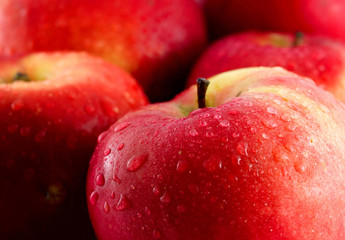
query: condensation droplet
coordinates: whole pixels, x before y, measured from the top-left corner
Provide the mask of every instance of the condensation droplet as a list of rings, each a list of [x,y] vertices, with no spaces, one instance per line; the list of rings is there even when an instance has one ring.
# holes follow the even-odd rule
[[[137,170],[141,167],[142,167],[145,162],[146,162],[148,158],[148,154],[140,154],[142,155],[134,156],[128,160],[127,165],[127,167],[126,165],[128,171],[132,172]]]
[[[95,191],[93,191],[90,195],[89,200],[91,204],[91,205],[95,205],[97,203],[99,196],[99,194]]]
[[[177,172],[184,172],[188,169],[188,165],[189,165],[188,161],[180,160],[179,162],[178,160],[177,166],[176,168]]]
[[[168,204],[166,203],[170,203],[171,199],[170,195],[166,192],[164,192],[164,194],[160,197],[160,201],[163,203]]]
[[[218,114],[216,114],[215,116],[214,114],[214,119],[218,120],[222,118],[222,116]]]
[[[117,148],[117,150],[122,150],[124,147],[124,143],[120,143]]]
[[[115,197],[115,192],[113,190],[110,196],[111,199],[114,199]]]
[[[263,133],[262,136],[264,139],[268,139],[269,138],[267,134]]]
[[[244,156],[248,156],[248,143],[243,142],[239,142],[236,147],[237,152],[241,155]]]
[[[108,148],[106,149],[105,149],[103,153],[105,155],[103,156],[107,156],[111,153],[111,149],[109,148]]]
[[[112,180],[118,184],[121,184],[121,180],[113,171]]]
[[[150,216],[151,212],[151,211],[147,206],[146,208],[145,206],[144,211],[147,216]]]
[[[263,125],[270,129],[276,128],[278,125],[274,120],[271,119],[269,120],[262,121]]]
[[[111,210],[110,209],[109,205],[106,201],[103,206],[103,209],[105,213],[107,213]]]
[[[206,171],[210,172],[214,172],[222,168],[222,161],[220,157],[215,155],[213,155],[213,156],[203,162],[203,167]]]
[[[302,174],[305,172],[306,168],[304,164],[302,163],[304,162],[295,162],[294,165],[295,170],[299,173]]]
[[[160,191],[159,186],[158,188],[157,186],[153,188],[153,194],[156,196],[160,195]]]
[[[96,176],[95,181],[96,185],[101,186],[103,186],[105,183],[105,179],[103,173],[100,173]]]
[[[277,114],[277,110],[273,107],[267,107],[267,109],[266,109],[268,113],[275,115]]]
[[[235,110],[230,110],[229,113],[230,115],[234,116],[239,114],[239,111]]]
[[[121,211],[126,209],[130,207],[131,204],[130,203],[126,196],[122,194],[120,194],[120,197],[118,202],[115,206],[115,208],[114,206],[115,210],[117,210]]]
[[[102,142],[106,135],[107,135],[107,131],[105,131],[100,134],[99,135],[97,139],[97,143],[98,143]]]
[[[193,130],[190,130],[189,134],[194,137],[194,136],[198,136],[199,135],[196,129],[191,129]]]
[[[225,120],[224,120],[220,122],[219,125],[221,127],[229,127],[230,125],[229,121]]]
[[[118,132],[123,130],[132,124],[128,122],[123,122],[119,124],[114,128],[114,132]]]
[[[203,127],[205,127],[209,124],[204,120],[201,120],[199,125]]]

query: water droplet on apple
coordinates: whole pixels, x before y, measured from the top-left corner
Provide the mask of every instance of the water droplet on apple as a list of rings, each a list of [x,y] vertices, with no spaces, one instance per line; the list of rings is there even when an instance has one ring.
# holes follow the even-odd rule
[[[274,160],[278,162],[286,162],[290,159],[289,158],[288,154],[284,151],[277,149],[273,152],[273,154]]]
[[[100,133],[97,139],[97,143],[98,143],[102,142],[106,135],[107,135],[107,131],[103,131],[105,132]]]
[[[204,120],[201,120],[199,124],[200,126],[205,127],[209,124]]]
[[[290,116],[288,115],[290,114],[285,113],[281,116],[281,120],[285,121],[286,122],[290,122],[291,120]]]
[[[114,199],[115,197],[115,192],[113,190],[110,196],[111,199]]]
[[[163,192],[165,193],[161,196],[160,200],[161,202],[166,204],[169,203],[170,203],[171,199],[170,195],[166,192]]]
[[[195,136],[199,135],[196,129],[192,129],[189,133],[190,133],[190,135],[194,137]]]
[[[266,109],[268,113],[275,115],[277,114],[277,110],[273,107],[267,107],[267,109]]]
[[[240,134],[236,132],[235,131],[232,135],[233,138],[236,138],[240,136]]]
[[[206,132],[206,137],[210,138],[214,137],[214,133],[212,132]]]
[[[160,191],[159,186],[158,188],[157,186],[153,188],[153,194],[156,196],[160,195]]]
[[[103,153],[105,155],[103,156],[107,156],[111,153],[111,149],[109,148],[108,148],[106,149],[105,149]]]
[[[115,127],[114,131],[115,133],[123,130],[132,124],[128,122],[123,122],[119,124]]]
[[[150,216],[151,212],[151,210],[147,207],[145,207],[144,211],[147,216]]]
[[[156,229],[154,229],[152,233],[153,238],[156,239],[160,239],[161,237],[161,233]]]
[[[157,179],[161,180],[165,179],[164,178],[163,174],[157,174],[156,178],[157,176]]]
[[[306,168],[304,163],[302,162],[295,162],[294,165],[295,170],[299,173],[302,174],[305,172]]]
[[[229,121],[225,120],[224,120],[220,122],[219,125],[221,127],[229,127],[230,125]]]
[[[188,169],[188,165],[189,165],[188,161],[180,160],[179,162],[178,160],[177,166],[176,168],[177,172],[184,172]]]
[[[221,142],[225,143],[228,142],[228,138],[229,137],[225,136],[223,138],[222,136]]]
[[[95,178],[95,181],[96,185],[101,186],[103,186],[105,183],[105,179],[103,173],[99,173]]]
[[[117,148],[117,150],[122,150],[124,147],[124,143],[120,143]]]
[[[241,155],[244,156],[248,156],[248,143],[243,142],[239,142],[236,147],[237,152]]]
[[[93,191],[90,195],[89,200],[91,204],[91,205],[95,205],[97,203],[99,196],[99,194],[95,191]]]
[[[121,180],[113,171],[112,180],[118,184],[121,184]]]
[[[263,125],[270,129],[276,128],[278,125],[274,120],[270,119],[268,120],[266,120],[262,121]]]
[[[128,171],[132,172],[137,170],[141,167],[142,167],[145,162],[146,162],[148,158],[148,154],[144,153],[146,154],[142,154],[135,156],[131,157],[127,163],[127,167],[126,165]]]
[[[131,203],[130,205],[130,202],[125,195],[121,194],[120,193],[120,197],[118,202],[115,206],[115,208],[114,206],[115,210],[117,210],[121,211],[126,209],[130,207]]]
[[[206,171],[210,172],[214,172],[222,168],[222,161],[220,157],[215,155],[213,155],[208,159],[203,162],[203,167]]]
[[[239,111],[235,110],[230,110],[229,113],[230,115],[235,116],[239,114]]]
[[[111,210],[110,209],[109,205],[106,201],[103,206],[103,209],[105,213],[107,213]]]
[[[222,118],[222,116],[218,114],[215,114],[214,117],[214,119],[218,120]]]
[[[269,138],[267,134],[263,133],[262,136],[264,139],[268,139]]]

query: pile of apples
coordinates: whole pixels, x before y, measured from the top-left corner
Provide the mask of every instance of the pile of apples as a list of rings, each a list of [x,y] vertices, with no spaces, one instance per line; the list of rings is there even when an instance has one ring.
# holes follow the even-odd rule
[[[172,240],[345,240],[345,0],[313,0],[102,0],[3,0],[0,5],[0,239],[9,240],[49,239],[124,240],[166,239]]]

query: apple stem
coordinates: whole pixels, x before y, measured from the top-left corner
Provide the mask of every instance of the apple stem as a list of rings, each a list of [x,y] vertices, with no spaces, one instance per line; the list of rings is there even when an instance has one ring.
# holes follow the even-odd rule
[[[295,35],[293,43],[293,45],[291,46],[295,47],[300,46],[302,43],[304,36],[304,34],[302,32],[298,31],[294,33],[296,34]]]
[[[14,81],[22,81],[29,82],[30,80],[27,74],[20,72],[18,72],[14,75],[13,80]]]
[[[206,106],[205,97],[206,95],[206,91],[210,83],[209,81],[204,78],[198,78],[197,81],[197,87],[198,103],[198,107],[201,108],[205,108]]]

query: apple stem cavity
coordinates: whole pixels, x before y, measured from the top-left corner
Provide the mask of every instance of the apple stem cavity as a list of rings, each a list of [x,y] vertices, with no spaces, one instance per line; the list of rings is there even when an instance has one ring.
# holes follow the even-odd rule
[[[304,35],[302,32],[298,31],[295,32],[294,42],[293,40],[293,45],[291,46],[296,47],[301,46],[303,41]]]
[[[198,78],[197,81],[197,86],[198,104],[198,108],[205,108],[206,106],[205,98],[207,89],[210,83],[209,81],[204,78]]]
[[[29,82],[30,80],[30,79],[27,74],[20,72],[18,72],[14,75],[13,80],[14,81],[22,81]]]

